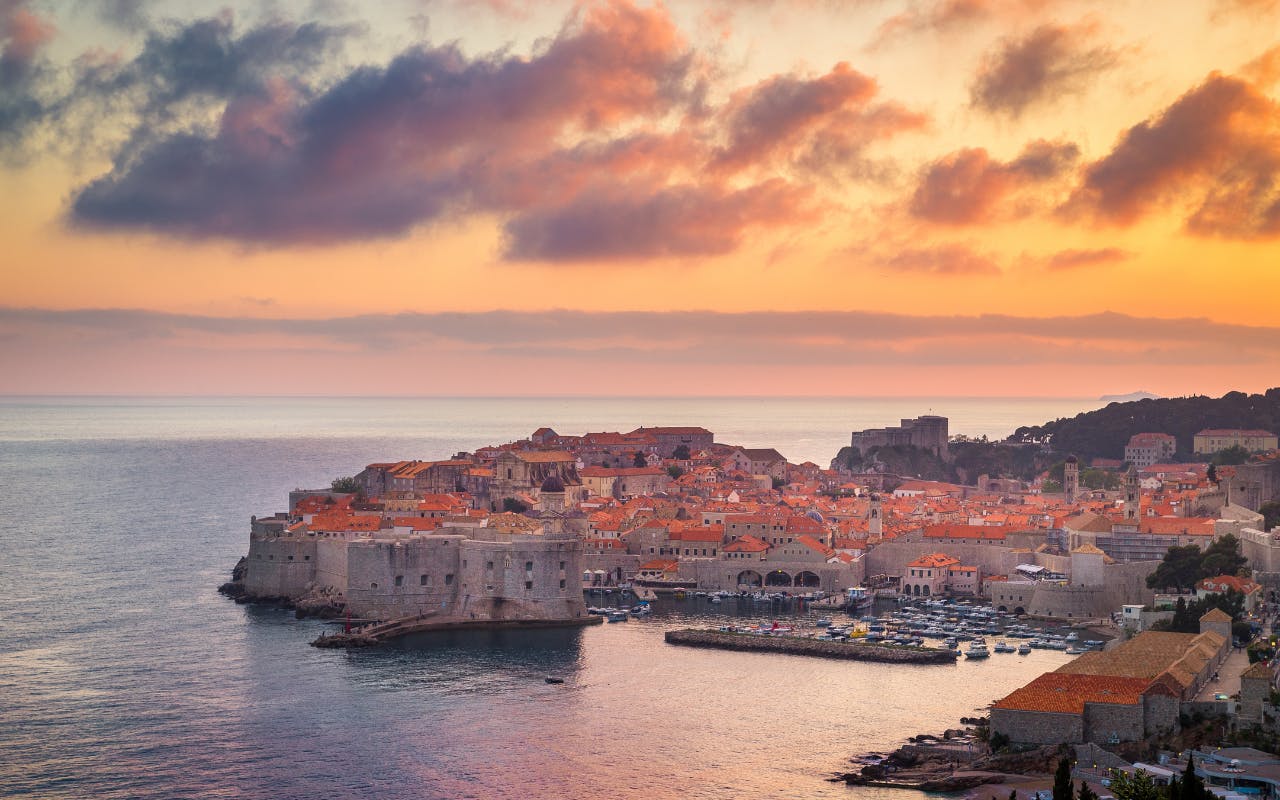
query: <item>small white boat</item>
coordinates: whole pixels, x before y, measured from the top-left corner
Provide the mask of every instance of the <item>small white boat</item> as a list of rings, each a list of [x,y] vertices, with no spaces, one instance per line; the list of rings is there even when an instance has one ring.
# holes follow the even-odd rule
[[[1016,648],[1004,641],[1004,639],[996,642],[993,648],[993,651],[999,653],[1010,653],[1015,652]]]
[[[964,653],[965,657],[969,659],[980,659],[989,657],[990,653],[986,645],[980,641],[976,641],[971,643]]]
[[[624,622],[628,620],[630,615],[627,611],[615,611],[608,614],[606,618],[608,622],[612,623],[617,622]]]
[[[1032,648],[1029,643],[1023,642],[1017,649],[1017,653],[1020,655],[1026,655],[1030,653]]]
[[[829,627],[832,623],[832,619],[823,617],[816,620],[814,624],[818,627]]]

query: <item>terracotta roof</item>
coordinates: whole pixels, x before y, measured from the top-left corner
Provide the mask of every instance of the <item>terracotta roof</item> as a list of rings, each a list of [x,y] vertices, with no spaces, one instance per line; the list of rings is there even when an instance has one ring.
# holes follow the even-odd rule
[[[993,708],[1009,710],[1082,714],[1086,703],[1133,705],[1141,703],[1142,694],[1151,683],[1147,679],[1097,675],[1089,675],[1053,672],[1043,674],[1031,682],[993,704]]]

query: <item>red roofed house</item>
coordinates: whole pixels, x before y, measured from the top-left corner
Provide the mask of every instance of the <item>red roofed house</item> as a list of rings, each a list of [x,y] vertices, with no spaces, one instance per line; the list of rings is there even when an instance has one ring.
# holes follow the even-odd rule
[[[1174,691],[1162,682],[1143,678],[1051,672],[1044,674],[991,706],[991,730],[1019,743],[1049,744],[1095,742],[1101,744],[1118,741],[1139,741],[1150,735],[1176,728],[1180,702]]]
[[[906,573],[902,578],[902,594],[914,596],[935,596],[953,593],[976,594],[981,584],[981,572],[977,567],[961,565],[959,559],[942,553],[932,553],[915,560],[907,565]]]
[[[1211,594],[1224,594],[1230,591],[1238,592],[1244,596],[1244,611],[1248,613],[1254,610],[1262,594],[1261,585],[1251,580],[1235,576],[1220,575],[1203,579],[1198,582],[1195,588],[1197,598],[1203,598]]]

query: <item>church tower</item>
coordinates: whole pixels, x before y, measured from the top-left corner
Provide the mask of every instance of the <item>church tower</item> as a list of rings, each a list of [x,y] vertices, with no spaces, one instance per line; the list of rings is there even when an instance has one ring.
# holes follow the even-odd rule
[[[1073,454],[1067,456],[1064,465],[1063,490],[1065,501],[1068,503],[1074,503],[1077,498],[1079,487],[1079,469],[1078,458]]]
[[[1131,465],[1125,480],[1125,495],[1124,518],[1126,522],[1138,523],[1140,515],[1140,487],[1136,469]]]
[[[868,519],[868,536],[869,540],[877,540],[883,537],[882,503],[881,497],[877,492],[870,495],[870,507]]]

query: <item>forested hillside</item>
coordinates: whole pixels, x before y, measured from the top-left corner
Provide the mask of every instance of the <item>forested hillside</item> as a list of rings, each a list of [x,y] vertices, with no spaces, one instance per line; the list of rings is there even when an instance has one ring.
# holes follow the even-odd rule
[[[1083,458],[1102,457],[1123,459],[1125,445],[1132,435],[1141,432],[1163,432],[1176,436],[1179,457],[1191,458],[1193,435],[1204,428],[1262,429],[1274,432],[1280,427],[1280,387],[1267,390],[1264,394],[1229,393],[1219,398],[1203,396],[1151,399],[1109,404],[1104,408],[1036,426],[1019,427],[1010,438],[1011,442],[1043,444],[1061,453],[1073,453]]]

